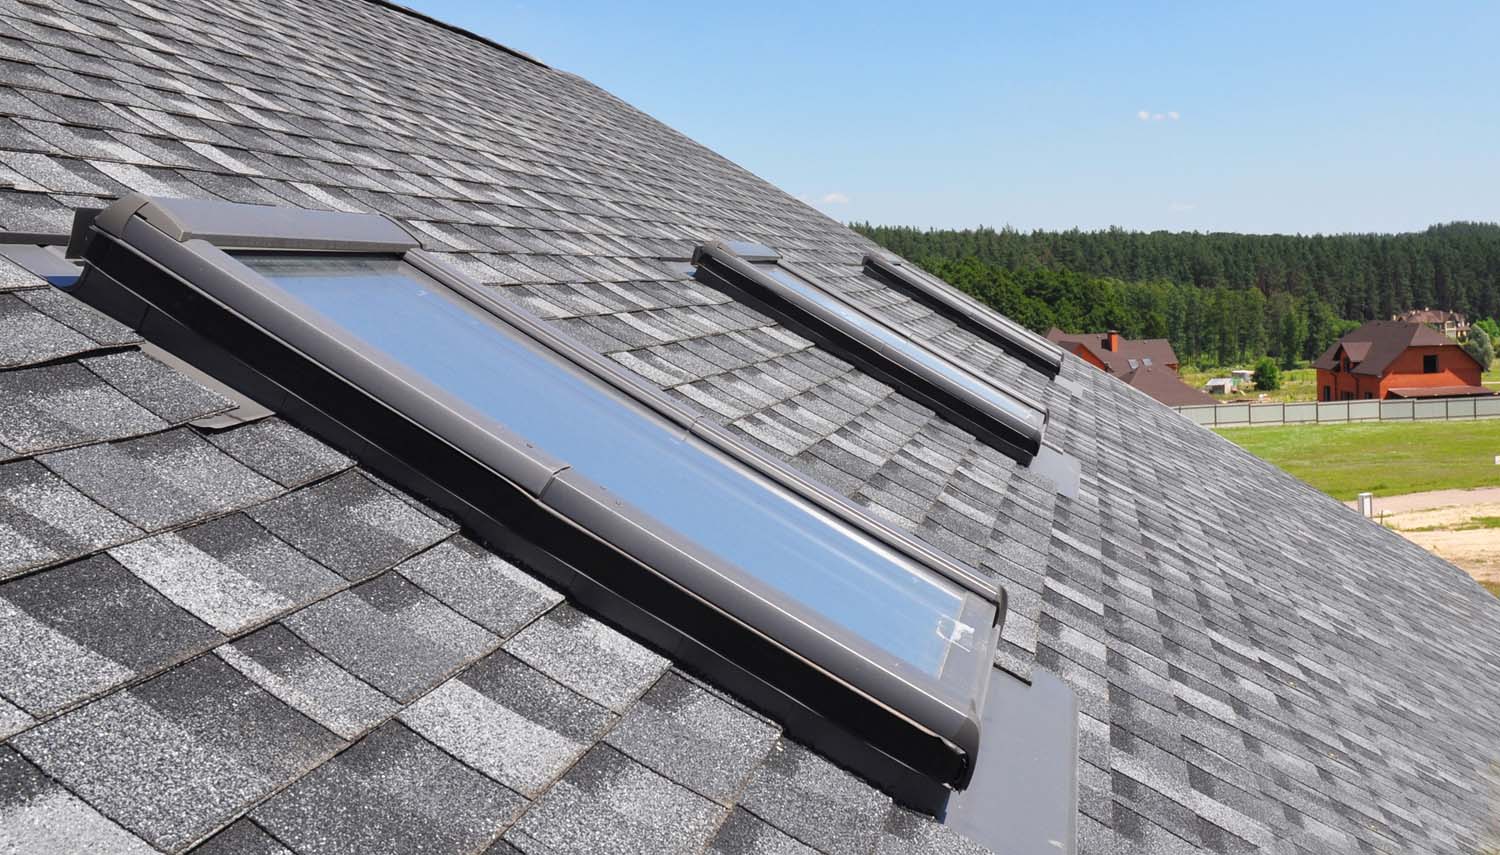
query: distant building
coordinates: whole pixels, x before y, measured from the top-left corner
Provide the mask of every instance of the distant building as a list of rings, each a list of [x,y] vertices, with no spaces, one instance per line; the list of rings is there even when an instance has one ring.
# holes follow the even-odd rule
[[[1470,327],[1467,316],[1460,312],[1424,308],[1419,310],[1414,309],[1392,317],[1392,321],[1426,324],[1442,332],[1450,338],[1460,341],[1466,341]]]
[[[1234,379],[1221,377],[1210,379],[1205,385],[1205,390],[1209,393],[1215,395],[1226,395],[1233,394],[1237,388],[1237,384]]]
[[[1123,337],[1115,330],[1104,333],[1068,334],[1054,327],[1046,336],[1049,340],[1076,354],[1094,366],[1115,376],[1168,406],[1178,406],[1216,403],[1212,397],[1183,383],[1178,376],[1179,361],[1169,342],[1164,339],[1130,340]]]
[[[1247,369],[1235,369],[1230,372],[1234,390],[1248,389],[1253,383],[1254,371]]]
[[[1344,336],[1315,361],[1319,401],[1401,398],[1484,396],[1494,394],[1481,384],[1482,366],[1451,338],[1422,322],[1371,321]]]

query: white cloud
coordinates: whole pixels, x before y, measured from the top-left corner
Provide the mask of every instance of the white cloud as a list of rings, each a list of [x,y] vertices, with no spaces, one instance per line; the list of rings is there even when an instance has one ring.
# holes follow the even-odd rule
[[[1174,121],[1180,120],[1180,114],[1176,111],[1169,111],[1167,114],[1168,118]]]
[[[821,203],[827,205],[841,205],[846,204],[850,201],[848,196],[841,192],[834,191],[828,193],[821,197]]]
[[[1196,207],[1196,203],[1176,201],[1168,204],[1168,211],[1175,213],[1183,213],[1193,211]]]
[[[1136,117],[1141,121],[1162,121],[1166,120],[1177,121],[1182,117],[1178,111],[1154,112],[1146,110],[1141,110],[1136,113]]]
[[[1150,111],[1143,110],[1139,110],[1136,115],[1139,120],[1144,121],[1149,120],[1151,115]]]

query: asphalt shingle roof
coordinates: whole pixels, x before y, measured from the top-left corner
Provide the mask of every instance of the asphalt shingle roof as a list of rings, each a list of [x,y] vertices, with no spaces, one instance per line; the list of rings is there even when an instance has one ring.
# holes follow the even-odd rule
[[[1079,702],[1081,852],[1478,852],[1495,841],[1500,744],[1500,605],[1457,570],[1071,357],[1058,385],[944,318],[859,273],[867,241],[584,81],[369,0],[0,3],[0,181],[0,228],[66,233],[73,212],[129,190],[390,214],[457,266],[805,473],[1005,583],[1011,606],[996,664],[1021,677],[1046,668],[1073,687]],[[780,728],[578,608],[518,566],[469,542],[454,525],[278,418],[217,431],[192,425],[226,403],[140,351],[138,335],[0,258],[0,849],[200,852],[969,852],[974,846],[783,735]],[[681,263],[706,237],[759,241],[927,345],[1047,403],[1049,441],[1081,462],[1074,498],[840,358],[687,276]]]

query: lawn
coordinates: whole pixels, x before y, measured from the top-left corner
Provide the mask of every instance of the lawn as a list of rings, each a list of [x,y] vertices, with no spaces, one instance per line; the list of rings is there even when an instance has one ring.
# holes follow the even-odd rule
[[[1282,385],[1280,389],[1264,393],[1268,402],[1292,402],[1316,400],[1316,370],[1311,368],[1281,370]],[[1180,373],[1182,380],[1193,388],[1202,389],[1208,380],[1215,377],[1229,377],[1231,368],[1221,368],[1205,371],[1184,369]],[[1223,400],[1245,399],[1256,400],[1261,393],[1253,389],[1247,389],[1238,394],[1222,397]],[[1231,367],[1253,369],[1253,365]]]
[[[1411,422],[1380,422],[1367,424],[1229,428],[1220,430],[1221,435],[1324,492],[1342,500],[1352,500],[1363,490],[1385,497],[1434,490],[1500,486],[1500,466],[1493,461],[1500,452],[1500,420]]]

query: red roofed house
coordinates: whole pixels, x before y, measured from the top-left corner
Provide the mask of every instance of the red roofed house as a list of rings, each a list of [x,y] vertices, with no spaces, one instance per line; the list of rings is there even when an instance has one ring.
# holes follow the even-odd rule
[[[1096,367],[1115,376],[1168,406],[1209,405],[1218,403],[1211,396],[1182,382],[1177,374],[1179,362],[1169,342],[1165,339],[1127,340],[1114,330],[1104,333],[1068,334],[1054,327],[1046,334],[1049,340],[1072,352]]]
[[[1344,336],[1313,363],[1316,370],[1320,401],[1398,398],[1468,397],[1494,394],[1481,384],[1482,366],[1458,344],[1439,331],[1423,323],[1396,321],[1371,321]]]

